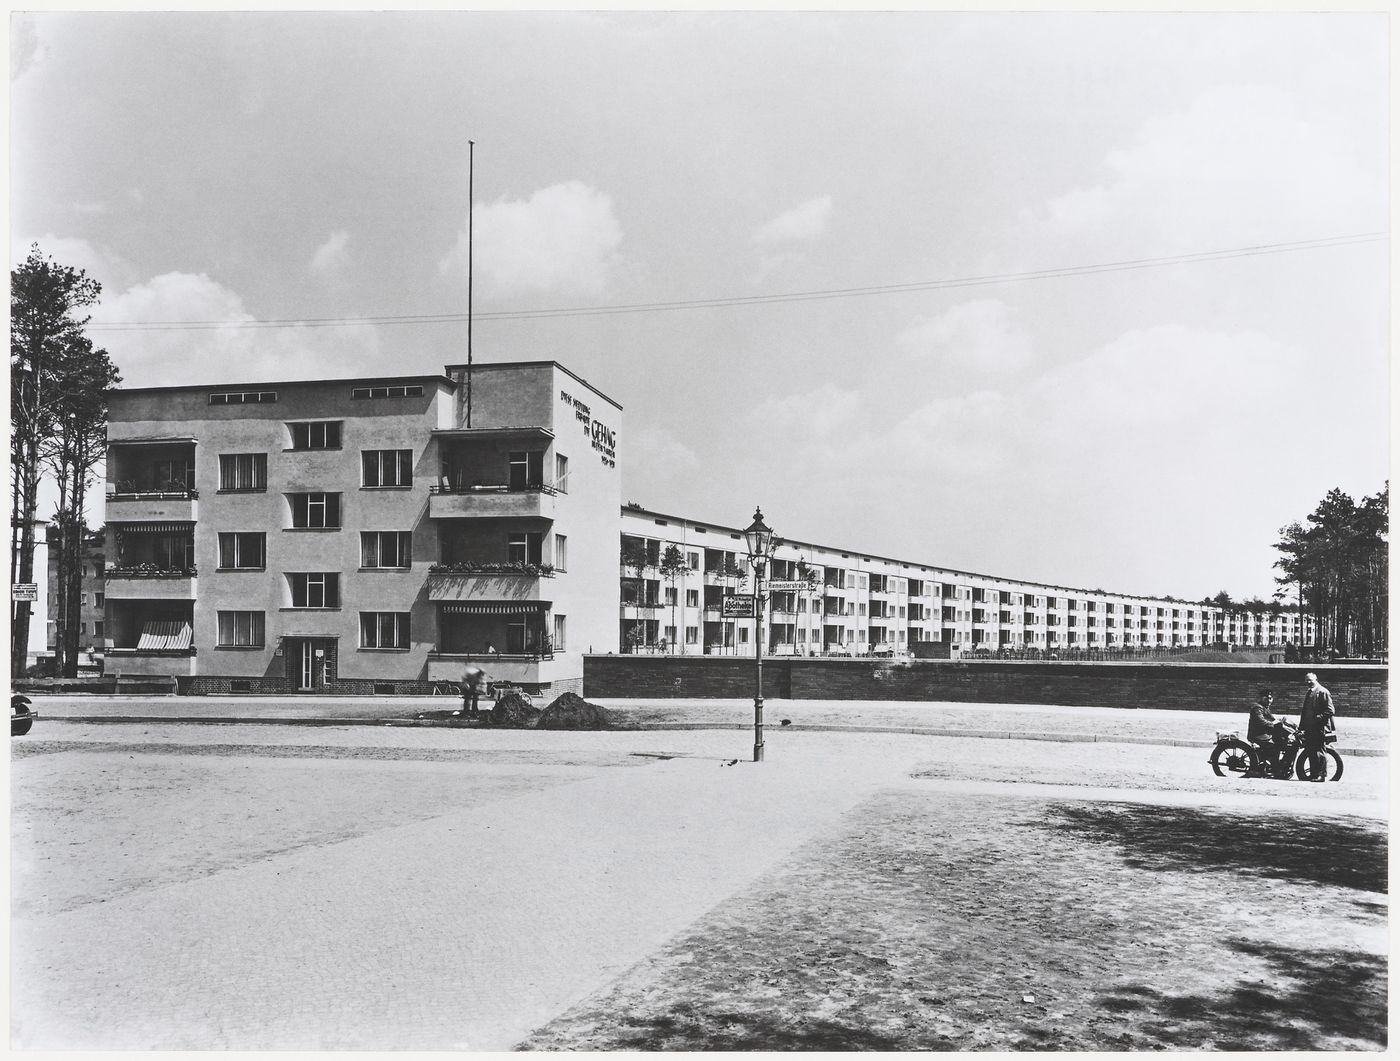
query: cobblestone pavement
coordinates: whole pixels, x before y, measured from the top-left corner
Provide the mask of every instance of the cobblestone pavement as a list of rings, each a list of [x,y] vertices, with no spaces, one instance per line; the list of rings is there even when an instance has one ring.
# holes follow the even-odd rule
[[[198,726],[61,723],[12,742],[12,1043],[26,1049],[506,1049],[652,952],[717,904],[781,865],[800,844],[831,830],[872,795],[918,784],[1045,785],[1088,779],[1093,785],[1177,789],[1164,798],[1229,804],[1271,802],[1326,812],[1385,817],[1385,759],[1350,760],[1344,783],[1324,786],[1217,781],[1197,748],[972,740],[887,733],[805,733],[773,729],[764,765],[747,762],[749,743],[731,731],[556,733],[354,727]],[[1080,799],[1121,789],[1078,788]]]

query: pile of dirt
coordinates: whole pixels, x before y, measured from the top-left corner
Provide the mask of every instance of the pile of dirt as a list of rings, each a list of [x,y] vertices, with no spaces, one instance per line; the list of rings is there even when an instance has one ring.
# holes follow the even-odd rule
[[[499,698],[489,713],[489,722],[493,727],[510,728],[534,728],[541,715],[541,711],[533,706],[517,693],[511,692]]]
[[[540,717],[536,728],[555,730],[601,730],[613,728],[612,718],[605,708],[588,702],[574,693],[566,692],[553,701],[544,711]]]

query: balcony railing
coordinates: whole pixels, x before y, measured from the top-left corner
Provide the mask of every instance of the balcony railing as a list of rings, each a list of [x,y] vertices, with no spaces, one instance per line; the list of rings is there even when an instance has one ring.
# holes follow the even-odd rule
[[[172,487],[156,489],[136,489],[132,483],[118,483],[115,490],[106,494],[106,500],[111,501],[172,500],[197,500],[199,496],[198,490],[194,488]]]
[[[504,483],[455,483],[441,481],[437,484],[430,485],[429,494],[442,495],[479,494],[486,493],[541,493],[555,495],[559,492],[555,486],[537,482],[514,486]]]
[[[449,563],[437,563],[430,566],[428,571],[432,574],[469,574],[514,575],[535,578],[553,578],[555,573],[555,567],[551,564],[514,561],[489,561],[468,560]]]
[[[159,567],[153,564],[135,564],[137,565],[109,566],[105,568],[103,574],[105,579],[184,579],[197,577],[197,567],[193,565],[180,568],[171,568]]]

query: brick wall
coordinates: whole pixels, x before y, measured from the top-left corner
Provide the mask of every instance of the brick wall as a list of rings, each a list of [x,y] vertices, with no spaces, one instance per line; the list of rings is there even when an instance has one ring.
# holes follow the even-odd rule
[[[1276,711],[1295,715],[1301,707],[1305,672],[1315,669],[1343,717],[1388,717],[1388,675],[1386,667],[1116,662],[899,661],[778,658],[763,662],[764,696],[782,699],[930,701],[1197,710],[1246,711],[1264,686],[1274,693]],[[611,655],[585,657],[584,695],[596,698],[740,698],[754,695],[754,661],[737,657],[674,657]]]

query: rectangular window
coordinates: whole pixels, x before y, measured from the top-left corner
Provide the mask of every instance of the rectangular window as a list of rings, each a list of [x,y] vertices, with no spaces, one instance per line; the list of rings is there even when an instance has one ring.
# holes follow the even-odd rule
[[[687,552],[687,564],[690,570],[694,571],[698,571],[700,567],[700,554],[697,552]]]
[[[562,572],[567,570],[567,536],[556,533],[554,537],[555,545],[555,551],[554,566],[556,570]]]
[[[217,611],[218,647],[237,647],[260,648],[264,646],[264,613],[260,611]]]
[[[667,586],[664,591],[664,604],[667,606],[674,606],[678,603],[676,588],[673,586]],[[674,630],[672,630],[672,635],[674,634]]]
[[[685,596],[685,603],[686,607],[694,608],[699,606],[699,594],[698,590],[692,589],[687,589]]]
[[[334,572],[322,573],[296,573],[287,575],[291,591],[292,607],[303,608],[339,608],[339,574]]]
[[[567,631],[566,616],[556,614],[553,618],[553,638],[552,647],[554,652],[566,652],[566,635]]]
[[[408,487],[412,485],[412,451],[408,449],[400,450],[372,450],[362,451],[363,485],[368,488],[391,488]]]
[[[80,594],[80,604],[83,606],[87,606],[88,602],[88,594],[84,592]]]
[[[509,472],[508,489],[515,491],[530,489],[538,489],[543,483],[543,464],[545,455],[543,451],[511,451],[509,455]]]
[[[219,455],[220,477],[220,491],[229,492],[260,492],[266,490],[267,478],[267,457],[265,453],[247,453],[245,454],[223,454]]]
[[[291,509],[292,527],[298,529],[338,529],[341,525],[340,493],[300,493],[287,495]]]
[[[408,531],[361,531],[361,568],[378,569],[386,568],[403,569],[411,566],[411,546],[412,534]]]
[[[560,493],[568,493],[568,460],[567,456],[556,454],[556,464],[555,489]]]
[[[218,536],[218,568],[223,569],[265,569],[265,532],[221,532]]]
[[[360,612],[360,619],[361,648],[390,649],[407,649],[410,645],[410,613],[398,612]]]
[[[162,460],[154,462],[152,469],[154,487],[159,491],[178,491],[187,489],[194,484],[194,462],[192,458]]]
[[[508,559],[510,563],[527,564],[540,564],[542,560],[542,550],[543,534],[539,532],[511,533],[508,538]]]
[[[105,593],[100,591],[94,593],[94,606],[99,608],[104,607],[105,601]]]
[[[234,405],[264,403],[275,403],[277,399],[276,391],[235,391],[233,392],[211,392],[208,399],[210,405]]]
[[[341,434],[342,422],[338,421],[289,423],[293,450],[320,450],[341,448]]]
[[[698,643],[698,627],[694,626],[686,626],[686,645],[694,645]]]
[[[96,620],[94,623],[94,636],[100,638],[104,636],[104,620]]]
[[[362,387],[352,388],[352,399],[358,400],[418,396],[422,396],[423,390],[422,385],[412,385],[390,386]]]

